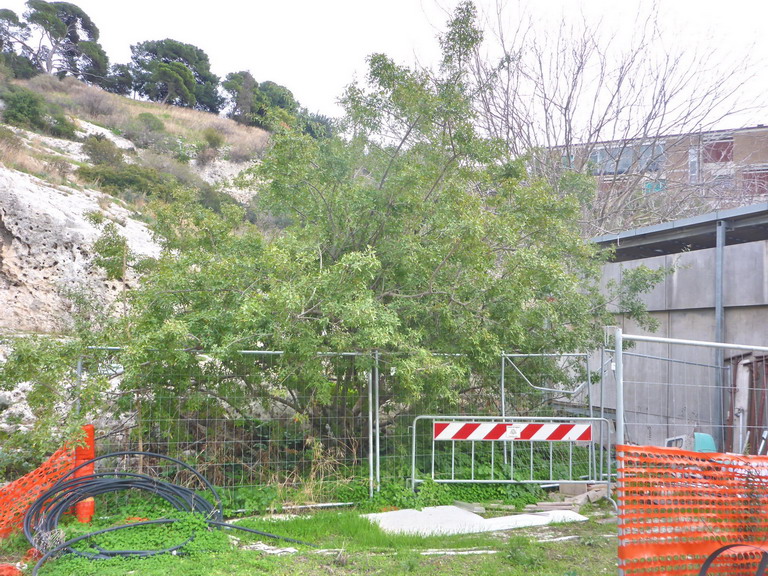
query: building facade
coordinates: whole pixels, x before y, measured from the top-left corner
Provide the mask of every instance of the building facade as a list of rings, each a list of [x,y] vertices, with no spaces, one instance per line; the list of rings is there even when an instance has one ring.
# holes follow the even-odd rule
[[[560,166],[563,170],[557,170],[552,181],[559,182],[564,172],[572,171],[595,176],[597,193],[585,216],[586,234],[593,236],[651,225],[714,211],[749,205],[768,200],[768,126],[759,125],[740,129],[708,131],[601,142],[558,148],[554,150],[556,156],[536,165],[543,167],[546,163]]]

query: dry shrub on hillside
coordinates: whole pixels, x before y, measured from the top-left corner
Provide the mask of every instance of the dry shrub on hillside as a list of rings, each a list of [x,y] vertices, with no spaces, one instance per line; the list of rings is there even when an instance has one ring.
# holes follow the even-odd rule
[[[150,151],[143,151],[140,155],[140,164],[145,167],[150,168],[162,173],[171,175],[184,185],[199,189],[208,186],[189,166],[170,157]]]
[[[222,155],[235,162],[247,162],[261,157],[269,141],[269,133],[259,128],[241,125],[230,119],[193,109],[136,100],[108,93],[97,87],[87,85],[69,76],[61,80],[53,76],[43,74],[26,81],[17,82],[41,95],[48,101],[61,107],[66,113],[111,129],[131,139],[136,137],[135,143],[141,147],[151,148],[173,154],[177,152],[180,140],[191,146],[211,144],[206,136],[215,133],[222,137],[220,148]],[[155,126],[149,126],[140,119],[140,115],[157,117],[164,128],[158,131]]]
[[[66,182],[71,176],[73,172],[73,166],[66,159],[59,157],[51,157],[43,164],[43,176],[46,181],[60,184]]]
[[[94,119],[108,118],[115,112],[116,108],[114,100],[115,96],[106,92],[93,89],[82,91],[76,102],[81,109],[84,115]]]
[[[262,158],[269,142],[269,133],[263,130],[253,129],[244,132],[232,134],[228,139],[229,149],[228,147],[227,157],[230,161],[240,163]]]
[[[71,77],[67,76],[61,79],[56,76],[45,74],[40,74],[26,81],[26,87],[31,90],[41,93],[48,93],[70,94],[77,89],[82,83]]]
[[[6,166],[27,173],[34,174],[41,173],[44,167],[44,163],[31,155],[20,138],[10,129],[0,126],[0,162]]]
[[[82,83],[71,77],[66,77],[62,79],[46,74],[40,74],[26,81],[17,83],[43,97],[46,102],[66,114],[71,115],[77,115],[77,110],[75,110],[73,95],[77,92]]]

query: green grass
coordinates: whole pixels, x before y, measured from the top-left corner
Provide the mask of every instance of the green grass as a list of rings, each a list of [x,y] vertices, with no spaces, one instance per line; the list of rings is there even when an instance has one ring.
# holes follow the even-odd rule
[[[387,534],[358,515],[355,511],[347,510],[342,512],[326,511],[287,520],[247,519],[237,522],[244,526],[313,543],[319,548],[286,543],[236,531],[226,532],[237,540],[218,534],[198,533],[197,542],[182,555],[166,555],[143,559],[88,560],[70,555],[52,560],[40,570],[40,576],[114,576],[132,574],[151,576],[180,575],[188,576],[243,575],[379,575],[417,574],[421,576],[461,573],[470,573],[474,576],[502,574],[512,576],[581,576],[616,573],[616,527],[594,521],[557,525],[524,532],[518,531],[447,537],[423,537]],[[100,542],[104,547],[142,547],[143,543],[153,543],[150,548],[163,542],[176,543],[185,538],[183,527],[163,529],[137,529],[136,533],[110,537]],[[28,546],[22,536],[0,542],[0,561],[17,561]],[[258,540],[279,547],[295,546],[299,552],[283,556],[270,556],[258,551],[239,548]],[[424,555],[425,550],[487,550],[495,553],[478,555]],[[83,528],[69,522],[66,527],[69,538]],[[559,538],[577,536],[573,540],[542,542],[536,540]],[[192,521],[186,523],[193,528],[200,525]]]

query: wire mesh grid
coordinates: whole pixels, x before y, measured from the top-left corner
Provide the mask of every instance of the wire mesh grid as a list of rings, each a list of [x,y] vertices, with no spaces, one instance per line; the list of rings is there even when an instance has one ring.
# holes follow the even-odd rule
[[[148,358],[139,365],[127,365],[119,349],[99,349],[83,359],[80,366],[82,395],[99,390],[99,405],[93,416],[100,434],[96,445],[100,454],[128,450],[168,455],[192,465],[215,485],[227,488],[243,488],[268,485],[280,488],[282,500],[337,501],[369,491],[388,481],[405,482],[410,476],[412,428],[414,417],[424,414],[499,416],[506,410],[514,415],[541,416],[582,415],[592,411],[588,401],[587,371],[569,359],[528,359],[504,378],[501,363],[479,372],[466,357],[436,354],[428,356],[377,353],[315,354],[310,368],[285,353],[259,350],[218,358],[211,354],[174,354]],[[573,462],[573,447],[566,452],[544,443],[517,455],[521,467],[525,459],[545,466],[546,472],[535,471],[537,479],[563,467],[553,456]],[[511,447],[497,454],[498,447],[478,447],[473,466],[494,468],[513,456]],[[184,482],[172,465],[150,459],[132,460],[133,467]],[[575,469],[569,463],[567,475]],[[506,395],[500,392],[506,382]]]
[[[378,378],[378,387],[376,391],[377,405],[378,454],[376,476],[377,484],[389,480],[406,481],[411,474],[412,428],[414,418],[422,414],[469,415],[501,415],[498,368],[480,372],[471,368],[468,359],[460,356],[434,354],[427,360],[437,372],[442,368],[451,372],[451,385],[447,388],[438,385],[428,377],[420,378],[415,385],[410,368],[420,359],[403,354],[382,354],[377,356]],[[424,454],[422,446],[417,448],[419,454]]]
[[[286,491],[297,492],[282,498],[323,500],[332,496],[322,491],[368,478],[371,359],[369,355],[347,354],[324,354],[316,358],[322,377],[304,375],[301,368],[283,354],[265,351],[246,352],[221,360],[209,355],[180,355],[177,362],[169,362],[167,357],[138,366],[122,366],[119,351],[110,355],[101,351],[82,363],[82,381],[87,383],[93,374],[105,376],[111,381],[105,395],[109,405],[101,407],[97,426],[101,433],[96,445],[101,454],[113,451],[132,450],[172,456],[192,465],[212,483],[221,487],[277,486]],[[133,464],[145,469],[152,466],[167,467],[167,463],[148,460]]]
[[[639,341],[623,354],[625,441],[629,444],[678,447],[692,450],[730,452],[745,454],[766,454],[768,450],[768,391],[766,385],[766,362],[763,353],[746,350],[737,352],[723,351],[725,361],[720,363],[717,349],[677,343]],[[612,390],[612,381],[607,388]]]
[[[569,417],[541,417],[531,418],[494,416],[490,417],[420,416],[414,422],[413,480],[417,482],[425,478],[447,483],[530,483],[534,484],[602,482],[610,476],[610,443],[609,424],[607,420]]]

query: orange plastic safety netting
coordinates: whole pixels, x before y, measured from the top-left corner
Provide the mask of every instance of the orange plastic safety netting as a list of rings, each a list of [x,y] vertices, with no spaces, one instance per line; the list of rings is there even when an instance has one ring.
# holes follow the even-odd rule
[[[21,527],[25,512],[34,501],[74,467],[75,461],[75,451],[67,446],[55,452],[49,459],[38,468],[0,489],[0,538],[4,538]]]
[[[619,564],[625,575],[652,575],[696,576],[708,556],[726,544],[750,544],[768,549],[768,457],[747,456],[713,453],[699,453],[667,448],[619,446],[617,452],[619,479],[616,493],[619,507]],[[761,557],[761,550],[735,547],[732,552],[726,553],[709,569],[708,574],[736,575],[753,574]]]

